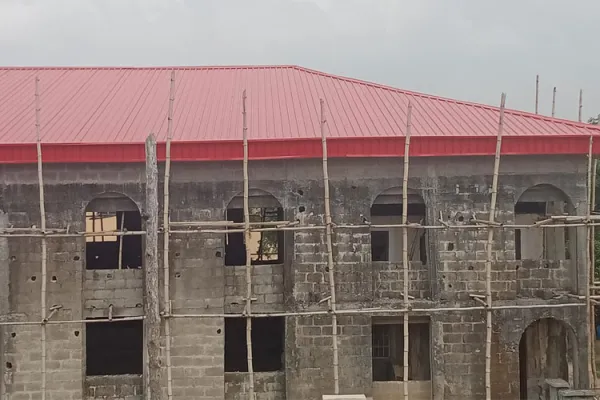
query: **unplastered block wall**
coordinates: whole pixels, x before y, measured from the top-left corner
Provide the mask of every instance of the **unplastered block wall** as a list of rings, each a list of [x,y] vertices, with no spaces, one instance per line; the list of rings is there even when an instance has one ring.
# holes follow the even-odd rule
[[[493,160],[489,157],[412,159],[409,187],[424,199],[428,224],[436,224],[440,214],[452,223],[464,222],[474,213],[477,219],[487,219]],[[232,311],[226,308],[228,270],[224,266],[224,234],[189,235],[172,233],[169,257],[173,313],[220,313]],[[46,170],[49,227],[62,227],[70,220],[72,228],[82,230],[84,206],[95,196],[106,191],[120,192],[132,198],[144,212],[144,166],[140,165],[48,165]],[[207,318],[174,318],[171,323],[173,390],[181,398],[224,398],[223,358],[224,318]],[[429,305],[474,305],[467,293],[484,293],[485,239],[484,232],[427,231],[427,283],[421,283],[431,291]],[[243,189],[241,162],[173,164],[170,212],[171,221],[196,220],[223,221],[225,206]],[[286,324],[286,392],[289,399],[317,397],[332,392],[330,332],[331,317],[288,317]],[[292,161],[250,161],[250,186],[272,194],[284,209],[284,219],[323,225],[324,211],[321,163],[317,160]],[[369,219],[371,205],[377,195],[390,188],[402,186],[402,159],[338,160],[330,160],[331,202],[333,222],[359,224]],[[541,183],[553,184],[567,194],[580,215],[585,211],[586,160],[582,157],[502,157],[497,219],[512,222],[515,201],[526,188]],[[286,233],[283,272],[284,308],[291,310],[328,310],[329,274],[324,231],[310,230]],[[338,309],[377,305],[401,308],[401,298],[378,299],[377,280],[370,261],[370,231],[365,227],[351,230],[334,229],[333,242]],[[480,365],[486,339],[480,332],[464,332],[459,336],[444,336],[440,323],[432,320],[433,343],[432,356],[445,362],[433,363],[434,397],[439,398],[477,398],[483,391],[483,369],[473,369],[473,378],[465,378],[463,365]],[[49,265],[48,279],[57,278],[47,304],[62,304],[64,308],[54,318],[83,318],[84,244],[83,239],[59,239],[49,250],[49,254],[60,254]],[[39,279],[31,280],[40,270],[39,242],[35,240],[12,239],[8,246],[11,293],[8,301],[12,318],[39,318]],[[340,319],[340,386],[344,392],[371,392],[370,362],[370,318],[354,316],[349,320]],[[2,209],[15,226],[39,225],[36,167],[2,166]],[[519,302],[514,255],[514,234],[507,230],[494,236],[493,291],[497,301]],[[568,286],[580,291],[585,280],[585,268],[579,268],[585,241],[579,240],[578,251],[557,287]],[[77,348],[69,359],[82,364],[82,335],[75,336],[76,327],[64,325],[64,339]],[[39,382],[37,363],[32,362],[7,373],[13,380],[24,379]],[[28,352],[40,351],[35,342],[26,346],[4,343],[4,358],[27,356]],[[451,323],[483,325],[481,312],[445,316]],[[82,373],[69,368],[59,376],[71,375],[78,389],[67,393],[72,398],[82,394]],[[440,358],[446,344],[464,358]],[[270,310],[266,297],[253,306]],[[535,293],[521,290],[522,295],[540,297]],[[19,328],[32,334],[38,327]],[[8,391],[20,392],[23,387],[10,387]],[[400,272],[394,286],[402,285]],[[472,343],[464,347],[467,334]],[[280,279],[274,270],[273,281]],[[274,303],[273,311],[282,306]]]
[[[89,270],[85,271],[84,287],[83,295],[84,299],[84,313],[86,317],[108,317],[108,310],[111,305],[113,306],[113,316],[132,316],[143,315],[143,269],[123,269],[119,270]]]

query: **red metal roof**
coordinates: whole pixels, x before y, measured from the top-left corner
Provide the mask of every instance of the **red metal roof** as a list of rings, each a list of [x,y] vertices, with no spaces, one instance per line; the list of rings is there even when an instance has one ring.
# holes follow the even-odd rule
[[[249,149],[251,159],[321,157],[319,122],[319,98],[326,101],[328,146],[331,157],[394,156],[403,154],[407,107],[410,100],[413,106],[411,156],[489,155],[494,154],[499,108],[421,94],[348,78],[335,76],[295,66],[241,66],[236,67],[118,68],[0,68],[0,163],[27,163],[36,161],[35,144],[34,80],[40,78],[40,118],[44,162],[135,162],[144,160],[144,140],[150,132],[155,133],[159,142],[159,157],[163,157],[166,134],[170,71],[176,69],[176,84],[172,157],[176,160],[218,160],[242,158],[242,125],[241,104],[242,90],[247,89]],[[600,135],[600,129],[589,125],[507,109],[505,116],[503,154],[587,154],[590,135]]]

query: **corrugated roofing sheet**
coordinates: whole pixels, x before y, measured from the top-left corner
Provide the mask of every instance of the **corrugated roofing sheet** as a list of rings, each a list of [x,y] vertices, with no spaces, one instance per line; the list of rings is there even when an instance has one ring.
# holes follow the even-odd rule
[[[411,154],[418,156],[493,154],[499,114],[498,108],[426,95],[328,74],[295,66],[243,67],[176,67],[176,88],[174,109],[173,158],[181,160],[239,159],[242,155],[242,125],[241,104],[242,90],[246,90],[251,158],[317,157],[321,154],[319,126],[319,98],[326,100],[327,132],[331,156],[389,156],[402,155],[408,102],[413,102]],[[169,81],[171,68],[0,68],[0,162],[35,162],[35,134],[34,89],[36,76],[40,78],[41,130],[45,162],[97,161],[102,162],[142,161],[144,157],[143,142],[149,133],[155,133],[160,143],[166,140]],[[511,110],[506,110],[503,154],[587,153],[589,135],[599,135],[599,128],[588,125]],[[159,155],[163,154],[164,146],[159,144]]]

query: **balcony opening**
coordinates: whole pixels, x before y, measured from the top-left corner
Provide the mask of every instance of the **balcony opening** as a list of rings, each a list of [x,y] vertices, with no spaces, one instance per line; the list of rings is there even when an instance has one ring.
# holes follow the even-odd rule
[[[552,228],[549,224],[542,227],[519,228],[515,230],[515,259],[520,260],[571,260],[572,244],[570,239],[575,237],[575,231],[571,228],[560,227]],[[541,221],[546,220],[552,216],[569,215],[574,211],[568,198],[562,191],[550,185],[539,185],[528,189],[521,196],[515,205],[514,211],[515,215],[515,225],[533,225]]]
[[[104,235],[93,235],[93,233],[107,232],[142,231],[142,221],[140,213],[136,205],[131,199],[119,194],[106,194],[91,201],[86,209],[85,215],[86,237],[86,269],[90,270],[105,269],[129,269],[142,267],[142,236]]]
[[[252,232],[249,244],[245,243],[244,232],[227,233],[225,252],[225,266],[240,266],[246,264],[246,245],[250,247],[252,265],[277,264],[283,263],[284,257],[284,231],[266,231]],[[249,218],[252,228],[274,228],[269,223],[283,220],[283,209],[277,200],[267,192],[252,190],[249,199]],[[237,196],[231,202],[226,211],[226,220],[238,223],[244,223],[243,197]],[[260,223],[268,223],[263,225]]]
[[[86,323],[86,376],[127,375],[141,375],[143,371],[143,321],[121,321],[117,319],[112,322],[100,322]]]

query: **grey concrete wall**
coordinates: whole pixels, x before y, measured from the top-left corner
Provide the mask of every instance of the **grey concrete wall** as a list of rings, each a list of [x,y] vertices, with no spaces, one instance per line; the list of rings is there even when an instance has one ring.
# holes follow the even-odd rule
[[[255,395],[257,400],[286,400],[285,381],[285,372],[260,372],[255,374],[255,387],[254,385]],[[248,374],[240,373],[225,373],[225,400],[246,400],[248,397]]]
[[[235,303],[246,293],[240,267],[224,267],[224,234],[185,235],[172,233],[169,258],[173,312],[177,314],[239,312]],[[428,231],[427,265],[411,264],[411,292],[418,307],[476,306],[468,294],[484,294],[486,231]],[[321,300],[330,294],[324,233],[314,230],[285,233],[285,258],[282,265],[255,267],[255,311],[327,310]],[[487,219],[493,160],[489,157],[412,159],[409,186],[425,200],[428,225],[436,224],[440,214],[451,223],[461,224],[473,214],[479,219]],[[483,311],[432,313],[432,378],[434,399],[480,399],[484,393],[485,317]],[[505,304],[561,303],[573,301],[556,294],[581,291],[587,275],[583,257],[585,247],[583,230],[577,231],[577,250],[571,261],[547,260],[540,262],[514,260],[514,233],[506,229],[495,236],[492,290],[496,301]],[[224,318],[177,318],[172,321],[173,394],[179,399],[224,399],[237,391],[224,372]],[[84,270],[85,246],[83,239],[53,239],[49,241],[48,304],[64,305],[54,319],[80,319],[87,316],[92,301],[100,307],[122,298],[125,310],[134,310],[139,302],[139,279],[97,277]],[[110,190],[130,196],[144,212],[143,165],[48,165],[45,169],[48,227],[62,227],[69,223],[72,229],[82,230],[85,205],[96,196]],[[334,231],[334,257],[339,308],[382,306],[401,307],[402,274],[396,265],[370,262],[370,231],[366,228]],[[331,334],[331,317],[289,317],[286,321],[286,371],[283,380],[287,400],[316,399],[333,392]],[[242,189],[241,162],[174,164],[172,169],[171,220],[223,220],[225,207]],[[514,203],[527,188],[540,183],[552,184],[567,194],[579,215],[586,212],[586,161],[584,157],[502,157],[497,216],[503,223],[514,221]],[[250,186],[271,193],[283,207],[286,221],[298,218],[308,224],[322,224],[324,207],[321,164],[318,160],[250,162]],[[330,160],[331,199],[334,222],[358,224],[370,215],[370,204],[381,191],[402,185],[402,159]],[[495,342],[500,354],[492,373],[505,373],[507,380],[494,382],[494,392],[508,399],[518,399],[518,342],[512,320],[524,326],[545,315],[553,315],[574,327],[580,346],[580,362],[584,365],[586,331],[584,309],[570,308],[565,311],[548,309],[495,312]],[[48,369],[49,392],[63,399],[81,399],[85,393],[83,325],[49,326]],[[7,243],[10,269],[9,318],[39,321],[40,277],[39,239],[14,239]],[[371,393],[371,318],[367,316],[339,317],[340,387],[343,393]],[[39,395],[39,326],[22,326],[5,329],[3,356],[12,366],[3,370],[9,394]],[[35,167],[0,166],[0,208],[6,211],[9,223],[19,227],[40,224]],[[111,280],[118,283],[113,291],[100,288]],[[585,376],[578,383],[585,386]]]

